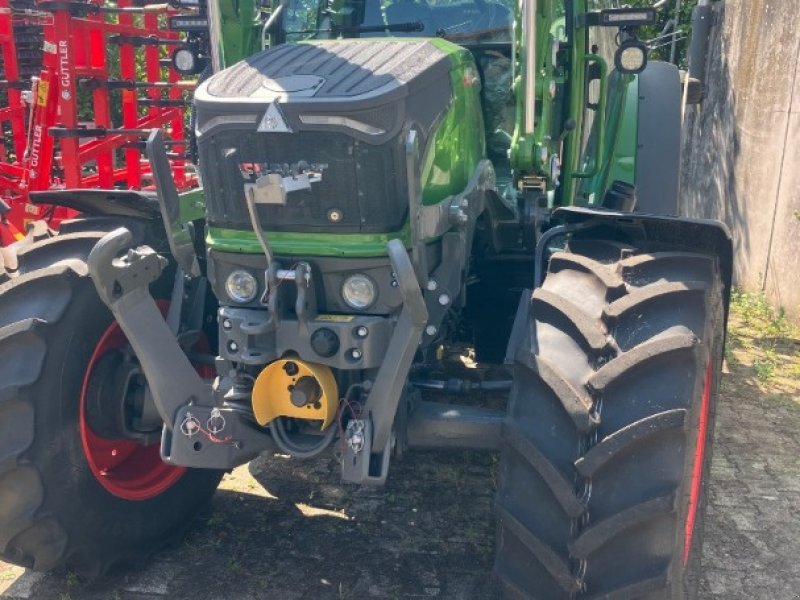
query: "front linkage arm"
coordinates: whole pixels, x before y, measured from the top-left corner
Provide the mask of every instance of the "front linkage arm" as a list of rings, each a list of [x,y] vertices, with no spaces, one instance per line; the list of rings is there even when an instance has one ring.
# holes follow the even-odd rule
[[[164,424],[161,449],[162,459],[168,463],[182,466],[228,469],[241,464],[272,447],[271,438],[251,425],[236,408],[217,401],[211,385],[199,376],[176,338],[176,323],[168,324],[149,291],[149,284],[157,280],[168,261],[146,245],[131,249],[132,235],[126,228],[119,228],[103,237],[92,250],[88,258],[89,271],[100,297],[109,308],[127,337],[139,360],[154,404]],[[152,132],[147,145],[158,191],[159,204],[171,250],[178,263],[179,271],[193,277],[200,275],[189,231],[180,223],[178,201],[169,173],[160,132]],[[171,321],[175,321],[177,306],[170,309]]]
[[[126,228],[118,228],[102,238],[91,251],[88,260],[91,277],[102,300],[109,308],[128,338],[146,374],[156,407],[167,428],[171,431],[179,408],[187,402],[209,406],[213,405],[211,387],[200,378],[181,348],[150,293],[148,285],[159,277],[167,261],[148,246],[131,249],[132,235]],[[119,256],[126,248],[131,248],[123,256]]]
[[[161,448],[162,461],[170,464],[199,468],[229,469],[245,462],[272,447],[271,439],[250,425],[235,408],[216,403],[212,386],[201,378],[192,365],[149,291],[148,286],[158,278],[167,261],[148,246],[129,248],[133,236],[126,228],[119,228],[102,238],[91,251],[88,260],[90,274],[101,298],[111,311],[127,337],[139,360],[154,404],[164,423]]]

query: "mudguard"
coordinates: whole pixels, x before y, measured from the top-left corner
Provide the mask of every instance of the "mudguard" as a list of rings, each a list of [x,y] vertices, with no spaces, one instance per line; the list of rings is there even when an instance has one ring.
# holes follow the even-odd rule
[[[654,61],[639,75],[638,92],[639,96],[635,180],[637,191],[637,212],[664,215],[679,215],[679,194],[681,142],[681,89],[679,72],[676,66],[669,63]]]
[[[34,192],[30,193],[31,202],[36,205],[51,205],[69,208],[88,215],[134,218],[153,220],[159,218],[159,206],[156,194],[132,190],[71,189],[64,190],[51,190]]]
[[[594,228],[605,228],[611,236],[616,232],[624,236],[672,245],[682,249],[712,255],[718,257],[724,285],[724,307],[726,325],[731,292],[733,268],[733,248],[731,234],[726,225],[719,221],[707,219],[696,219],[636,213],[625,213],[592,209],[581,207],[562,207],[554,210],[554,221],[562,223],[564,232]],[[559,228],[553,228],[540,238],[538,246],[542,246],[553,237],[551,232]],[[536,270],[542,269],[541,261],[537,261]],[[544,256],[543,252],[537,247],[537,256]]]

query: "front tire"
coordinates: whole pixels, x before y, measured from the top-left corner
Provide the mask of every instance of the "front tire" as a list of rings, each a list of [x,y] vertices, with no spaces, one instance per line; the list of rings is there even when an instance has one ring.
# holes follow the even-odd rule
[[[0,286],[0,421],[4,435],[0,437],[0,550],[4,560],[39,570],[68,568],[93,578],[116,564],[138,562],[182,535],[197,510],[211,497],[221,477],[220,471],[170,468],[159,461],[157,444],[144,447],[128,439],[116,439],[93,432],[87,392],[95,383],[100,361],[126,344],[108,309],[103,305],[88,274],[86,258],[96,241],[120,223],[92,219],[66,225],[59,235],[19,247],[13,278]]]
[[[710,463],[715,401],[721,364],[723,331],[722,282],[715,257],[673,250],[640,248],[599,240],[573,240],[568,251],[553,254],[543,286],[533,293],[526,340],[518,349],[508,417],[503,430],[504,449],[496,504],[498,519],[498,546],[494,572],[503,592],[511,598],[696,598],[707,478]]]

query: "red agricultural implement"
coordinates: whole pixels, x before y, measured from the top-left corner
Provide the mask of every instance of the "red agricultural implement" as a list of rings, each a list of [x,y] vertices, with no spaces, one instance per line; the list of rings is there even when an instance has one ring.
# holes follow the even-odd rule
[[[176,187],[185,191],[198,183],[192,165],[187,164],[186,93],[194,88],[195,81],[185,80],[171,65],[170,50],[181,44],[179,33],[168,29],[169,17],[180,13],[168,4],[142,4],[121,0],[113,5],[100,0],[87,2],[63,1],[18,2],[13,0],[0,0],[0,50],[3,68],[0,83],[0,123],[4,139],[0,147],[0,237],[4,246],[22,235],[28,222],[44,218],[52,226],[76,213],[68,208],[36,203],[36,193],[49,190],[89,188],[146,190],[152,187],[152,174],[143,154],[142,129],[162,128]]]

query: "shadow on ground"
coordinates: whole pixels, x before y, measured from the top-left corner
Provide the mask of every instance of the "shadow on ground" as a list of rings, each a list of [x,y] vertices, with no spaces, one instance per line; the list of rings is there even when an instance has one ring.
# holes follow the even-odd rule
[[[198,518],[183,544],[158,554],[146,568],[115,573],[89,585],[73,575],[41,575],[0,563],[0,597],[4,600],[190,600],[279,600],[389,598],[439,598],[449,600],[490,600],[498,597],[490,581],[494,536],[492,508],[497,455],[460,452],[456,453],[412,453],[392,467],[386,488],[364,488],[342,484],[333,455],[303,464],[279,456],[259,459],[226,476],[208,511]],[[740,317],[733,318],[727,361],[729,371],[722,380],[709,499],[701,599],[708,600],[797,600],[800,581],[796,558],[800,551],[800,472],[796,455],[800,444],[800,336],[757,298],[739,297],[734,306]]]
[[[210,508],[196,523],[182,545],[159,554],[143,572],[114,573],[89,585],[70,575],[23,574],[1,597],[49,600],[137,600],[161,598],[198,600],[260,598],[283,600],[315,598],[497,598],[497,592],[489,582],[495,529],[491,512],[496,456],[459,452],[448,454],[415,453],[394,465],[386,488],[362,488],[342,485],[335,457],[327,457],[302,465],[282,457],[257,460],[226,477]],[[26,579],[35,578],[29,587]]]

